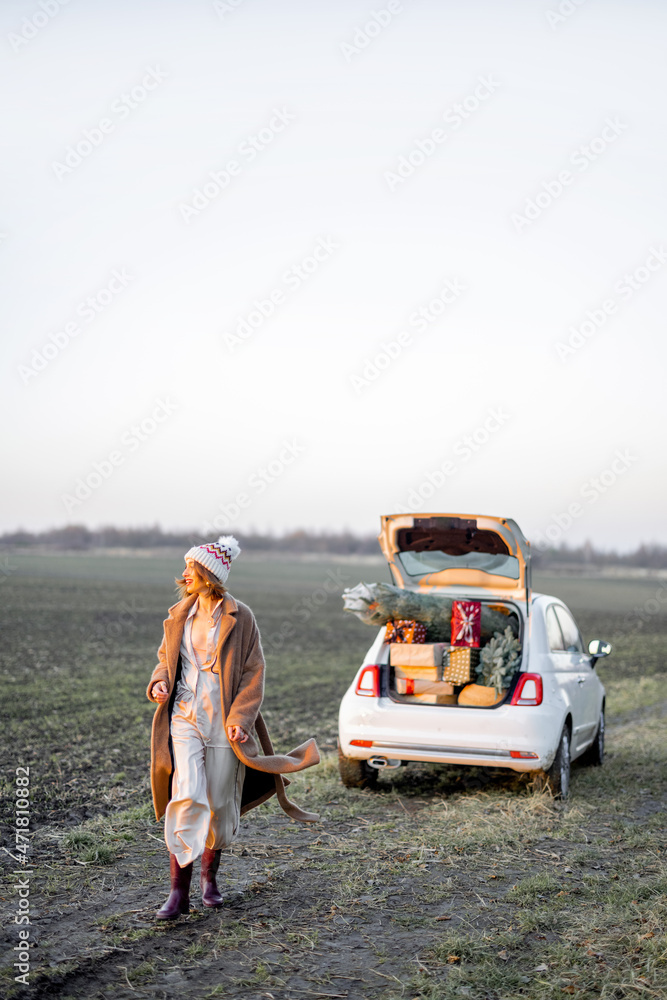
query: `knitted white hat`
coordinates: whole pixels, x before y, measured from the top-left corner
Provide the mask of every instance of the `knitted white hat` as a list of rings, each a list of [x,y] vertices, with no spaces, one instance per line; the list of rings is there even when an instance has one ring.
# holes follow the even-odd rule
[[[222,583],[226,582],[231,566],[231,561],[237,557],[241,551],[239,544],[233,536],[219,536],[217,542],[205,543],[199,546],[193,546],[185,554],[185,560],[192,559],[205,567]]]

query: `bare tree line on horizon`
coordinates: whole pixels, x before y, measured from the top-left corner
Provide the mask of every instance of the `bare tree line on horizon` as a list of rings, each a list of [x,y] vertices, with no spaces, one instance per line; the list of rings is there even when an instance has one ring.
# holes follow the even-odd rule
[[[83,551],[93,549],[106,549],[189,548],[208,539],[196,532],[164,532],[158,525],[132,528],[109,526],[91,529],[83,525],[69,525],[64,527],[33,533],[21,529],[0,535],[0,546],[7,549],[26,549],[37,546],[58,551]],[[359,555],[380,555],[376,535],[358,535],[348,531],[316,531],[296,528],[281,535],[269,533],[235,531],[242,548],[254,551]],[[667,568],[667,547],[656,543],[642,543],[633,551],[621,554],[615,551],[601,551],[588,541],[581,545],[569,547],[565,542],[544,551],[533,551],[533,562],[536,567],[558,564],[605,566],[613,565],[659,569]]]

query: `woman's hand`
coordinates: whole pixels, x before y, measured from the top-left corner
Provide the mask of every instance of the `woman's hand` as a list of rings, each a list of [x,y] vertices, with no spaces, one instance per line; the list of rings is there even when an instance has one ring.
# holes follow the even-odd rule
[[[151,692],[154,699],[160,703],[167,701],[169,694],[168,688],[166,682],[162,681],[157,681],[152,687]]]
[[[244,743],[249,739],[248,735],[242,727],[238,726],[227,726],[227,735],[230,742],[239,742]]]

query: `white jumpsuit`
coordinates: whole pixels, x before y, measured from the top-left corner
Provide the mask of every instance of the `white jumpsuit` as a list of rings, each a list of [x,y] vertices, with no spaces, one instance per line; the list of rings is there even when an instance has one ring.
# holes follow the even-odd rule
[[[222,598],[216,606],[208,623],[206,660],[200,665],[192,641],[192,623],[200,601],[194,602],[185,621],[180,651],[182,664],[181,675],[177,684],[170,725],[175,764],[172,782],[172,796],[166,807],[164,832],[167,846],[182,867],[199,857],[205,848],[224,848],[232,842],[238,831],[241,798],[245,768],[232,749],[226,734],[221,709],[219,670],[216,653],[222,607]]]

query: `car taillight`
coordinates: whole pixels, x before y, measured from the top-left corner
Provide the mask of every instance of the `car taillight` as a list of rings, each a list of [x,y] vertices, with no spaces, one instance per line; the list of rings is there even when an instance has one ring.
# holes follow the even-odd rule
[[[364,667],[359,676],[355,689],[355,694],[362,696],[373,697],[379,697],[379,665],[375,664]]]
[[[373,741],[367,740],[363,740],[359,739],[357,740],[351,740],[349,745],[355,746],[369,748],[373,746]]]
[[[510,753],[510,757],[516,759],[538,759],[538,754],[534,752],[513,750]]]
[[[532,673],[521,673],[510,702],[511,705],[522,706],[532,706],[541,705],[543,698],[543,687],[541,675]]]

